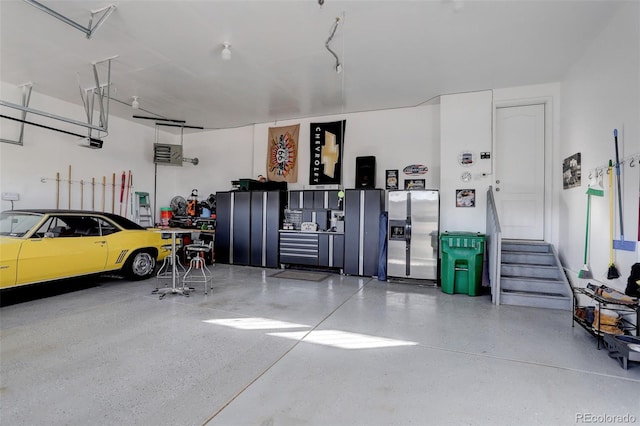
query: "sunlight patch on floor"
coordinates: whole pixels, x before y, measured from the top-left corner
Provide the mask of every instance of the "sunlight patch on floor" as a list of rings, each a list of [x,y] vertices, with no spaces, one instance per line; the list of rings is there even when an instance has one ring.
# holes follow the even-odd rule
[[[252,318],[243,318],[217,319],[205,320],[202,322],[213,324],[231,327],[239,329],[248,330],[282,329],[295,328],[308,328],[308,325],[299,324],[264,318],[254,317]]]
[[[292,339],[299,340],[304,338],[303,342],[313,343],[345,349],[363,349],[417,345],[417,342],[399,340],[379,337],[336,330],[316,330],[308,333],[304,331],[290,332],[268,333],[268,335]]]

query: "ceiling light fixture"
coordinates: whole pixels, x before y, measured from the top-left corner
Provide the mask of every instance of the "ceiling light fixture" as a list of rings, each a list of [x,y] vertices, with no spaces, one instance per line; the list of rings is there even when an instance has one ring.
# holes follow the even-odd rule
[[[131,107],[134,109],[139,109],[139,105],[138,96],[133,96],[133,100],[131,104]]]
[[[231,58],[231,52],[230,47],[231,45],[227,42],[226,41],[223,45],[224,47],[222,51],[221,52],[221,58],[226,61],[230,60]]]

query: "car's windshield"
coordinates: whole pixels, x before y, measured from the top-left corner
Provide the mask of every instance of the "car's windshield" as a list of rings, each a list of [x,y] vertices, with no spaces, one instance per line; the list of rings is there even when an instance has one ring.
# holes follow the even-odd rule
[[[0,213],[0,235],[5,236],[22,237],[27,233],[41,220],[43,215],[30,213],[5,211],[5,212]]]

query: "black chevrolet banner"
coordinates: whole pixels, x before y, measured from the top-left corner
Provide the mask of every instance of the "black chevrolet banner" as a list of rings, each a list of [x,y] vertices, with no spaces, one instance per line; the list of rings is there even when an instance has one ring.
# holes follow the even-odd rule
[[[343,151],[344,135],[346,124],[346,120],[324,123],[310,123],[310,185],[326,185],[341,184],[342,159]]]

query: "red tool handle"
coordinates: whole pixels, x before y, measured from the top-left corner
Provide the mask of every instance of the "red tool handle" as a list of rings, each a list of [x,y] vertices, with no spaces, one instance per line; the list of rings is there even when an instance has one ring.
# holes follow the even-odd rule
[[[123,201],[125,187],[126,175],[126,174],[123,170],[122,177],[121,187],[120,198],[120,203],[124,202]]]

